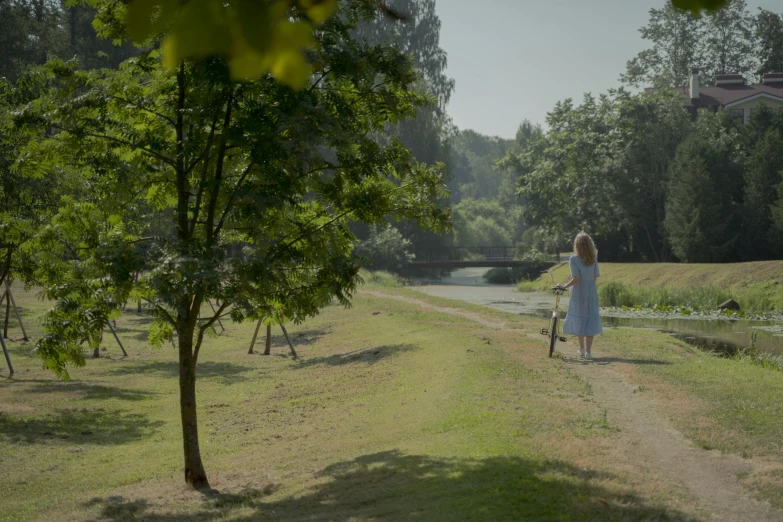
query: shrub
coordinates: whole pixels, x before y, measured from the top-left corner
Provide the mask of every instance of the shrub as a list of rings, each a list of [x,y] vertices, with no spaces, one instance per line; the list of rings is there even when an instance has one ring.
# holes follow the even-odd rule
[[[373,227],[368,239],[359,243],[353,253],[365,261],[364,265],[376,271],[383,271],[399,273],[403,268],[415,256],[410,252],[411,242],[403,237],[400,231],[390,225],[385,228]]]
[[[513,284],[517,282],[515,271],[513,268],[493,268],[484,274],[483,278],[490,284]]]
[[[738,292],[737,300],[743,309],[762,311],[783,311],[783,286],[776,281],[769,281],[767,282],[752,284]]]
[[[726,290],[711,286],[698,286],[679,289],[666,287],[633,287],[617,281],[604,284],[598,286],[599,305],[609,307],[642,307],[646,308],[661,307],[686,307],[698,310],[714,310],[723,302],[731,298],[731,294]]]
[[[379,271],[370,272],[370,271],[363,270],[359,273],[365,282],[379,285],[385,287],[396,288],[405,286],[405,282],[396,275],[389,272]]]

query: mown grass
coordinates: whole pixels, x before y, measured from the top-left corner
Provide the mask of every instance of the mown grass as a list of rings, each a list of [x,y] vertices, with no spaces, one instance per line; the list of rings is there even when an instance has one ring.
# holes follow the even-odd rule
[[[783,377],[780,372],[779,357],[746,351],[729,358],[707,353],[662,333],[639,329],[612,329],[597,338],[594,350],[599,364],[609,363],[626,374],[639,392],[643,392],[659,405],[660,413],[699,447],[735,454],[747,458],[762,458],[771,468],[747,476],[744,481],[759,497],[783,509],[783,417]],[[427,296],[425,300],[443,306],[458,306],[481,314],[485,320],[503,322],[509,327],[531,330],[542,327],[541,320],[509,314],[477,306]],[[423,295],[404,289],[395,292],[419,296]]]
[[[655,394],[662,405],[662,409],[681,431],[692,438],[698,445],[707,449],[717,449],[746,457],[757,456],[780,456],[783,452],[783,402],[779,400],[783,393],[783,376],[775,368],[764,368],[745,358],[727,358],[703,352],[675,339],[654,331],[631,329],[616,329],[609,331],[596,342],[598,349],[628,361],[655,361],[655,364],[630,364],[619,366],[626,372],[640,378],[639,384]]]
[[[172,348],[153,350],[146,345],[147,316],[128,314],[118,320],[118,332],[131,356],[124,359],[108,337],[102,357],[72,371],[72,382],[59,382],[29,354],[31,344],[10,343],[17,374],[0,382],[0,461],[4,470],[3,520],[409,520],[680,520],[684,513],[670,506],[672,491],[652,478],[632,473],[593,449],[597,440],[618,435],[592,397],[589,385],[562,362],[543,358],[543,340],[530,340],[518,332],[493,330],[464,319],[399,302],[365,295],[357,298],[352,309],[330,306],[317,318],[289,329],[301,359],[288,358],[284,339],[276,334],[271,357],[246,354],[254,325],[232,325],[203,349],[198,372],[199,416],[202,454],[216,492],[205,496],[182,487],[176,353]],[[18,292],[32,335],[41,335],[33,319],[45,306]],[[516,317],[487,310],[487,317],[520,321]]]
[[[758,312],[783,311],[783,261],[767,261],[761,262],[722,264],[685,264],[663,263],[657,264],[601,263],[601,276],[598,283],[600,306],[655,307],[688,307],[698,310],[714,310],[721,303],[729,299],[735,299],[743,309]],[[522,282],[516,286],[521,292],[546,290],[550,283],[549,275],[532,282]],[[568,280],[569,270],[567,263],[557,267],[554,271],[556,281]]]

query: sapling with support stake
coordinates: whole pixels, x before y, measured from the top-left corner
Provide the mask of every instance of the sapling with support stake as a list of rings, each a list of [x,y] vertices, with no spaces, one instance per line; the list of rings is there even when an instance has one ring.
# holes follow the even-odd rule
[[[362,0],[339,1],[343,15],[329,19],[315,34],[307,56],[314,67],[306,88],[294,90],[265,75],[233,79],[227,62],[223,58],[185,59],[169,69],[162,64],[156,38],[118,70],[80,71],[76,65],[55,61],[45,66],[47,83],[39,99],[13,114],[18,122],[55,130],[44,143],[54,164],[78,165],[90,187],[91,199],[64,198],[54,218],[58,227],[42,235],[37,244],[40,286],[59,303],[46,317],[47,336],[38,343],[37,353],[50,368],[67,378],[67,366],[84,364],[73,329],[83,328],[94,338],[105,323],[74,327],[92,320],[86,310],[93,309],[102,321],[108,307],[82,288],[97,284],[111,302],[124,302],[131,295],[140,297],[152,307],[151,344],[174,343],[178,351],[179,399],[185,482],[197,489],[210,488],[200,450],[196,396],[197,364],[208,334],[225,313],[238,323],[262,315],[300,323],[334,301],[347,306],[360,281],[358,263],[353,254],[356,238],[349,226],[353,220],[377,225],[391,218],[415,221],[421,228],[441,232],[448,228],[447,187],[440,168],[419,164],[397,139],[378,144],[377,133],[408,116],[430,99],[413,87],[419,79],[411,59],[398,48],[352,40],[357,21],[372,14]],[[155,237],[136,208],[159,209],[170,238]],[[20,170],[37,172],[43,158],[31,152],[20,155]],[[95,1],[105,27],[111,27],[114,2]],[[243,244],[241,256],[226,256],[227,245]],[[199,318],[211,299],[216,303],[211,317]],[[231,12],[234,2],[216,4]]]
[[[14,371],[5,341],[1,335],[0,337],[0,343],[2,346],[2,348],[5,358],[9,371],[9,376],[13,376],[14,372]]]
[[[12,294],[11,285],[8,280],[8,277],[4,281],[5,290],[0,298],[0,304],[5,300],[6,302],[6,310],[3,337],[8,338],[8,328],[10,309],[12,307],[14,311],[17,321],[22,331],[24,341],[29,341],[21,316]]]
[[[284,324],[281,319],[278,323],[285,337],[289,347],[290,352],[294,359],[298,359],[298,355],[290,338]],[[262,355],[271,355],[271,323],[266,325],[266,333],[265,350]],[[248,354],[254,354],[254,348],[260,328],[264,320],[259,318],[249,348]]]

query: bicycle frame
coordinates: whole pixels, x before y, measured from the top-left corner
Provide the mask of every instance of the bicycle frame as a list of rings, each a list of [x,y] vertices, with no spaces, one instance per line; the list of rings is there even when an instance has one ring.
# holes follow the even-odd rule
[[[549,322],[550,328],[548,329],[541,329],[541,334],[550,337],[550,342],[549,357],[552,357],[555,347],[557,341],[566,342],[567,338],[561,335],[557,328],[560,321],[560,297],[564,294],[566,290],[555,283],[553,274],[548,270],[541,272],[549,274],[553,285],[552,291],[555,296],[555,305]]]

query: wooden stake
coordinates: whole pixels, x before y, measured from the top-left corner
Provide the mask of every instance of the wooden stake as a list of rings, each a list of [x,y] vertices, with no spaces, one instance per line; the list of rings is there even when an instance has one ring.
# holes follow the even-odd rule
[[[285,336],[290,348],[290,350],[292,354],[294,359],[298,358],[298,356],[290,339],[286,329],[283,323],[281,321],[280,326]]]
[[[211,299],[208,299],[208,303],[212,310],[214,314],[217,314],[216,310],[211,301]],[[220,326],[222,331],[223,331],[224,333],[225,329],[220,320],[220,318],[217,318],[217,321]]]
[[[7,280],[5,281],[6,287],[6,292],[11,301],[17,320],[21,328],[23,335],[23,340],[27,341],[29,340],[24,326],[22,321],[21,316],[15,303],[15,299],[13,297],[10,285]]]
[[[0,344],[2,345],[2,349],[9,369],[9,376],[13,376],[14,372],[14,371],[7,348],[2,336],[0,336]]]
[[[248,353],[249,354],[254,354],[254,346],[262,323],[262,319],[259,319],[252,339]]]
[[[124,356],[127,357],[128,355],[123,346],[120,340],[111,324],[112,323],[107,323],[108,326],[119,346]]]
[[[6,304],[5,317],[4,326],[3,337],[7,339],[8,337],[8,331],[10,311],[11,304],[10,300],[10,296],[7,290],[5,294],[6,300]]]
[[[271,351],[271,324],[267,325],[266,332],[266,341],[265,350],[263,355],[270,355]]]

